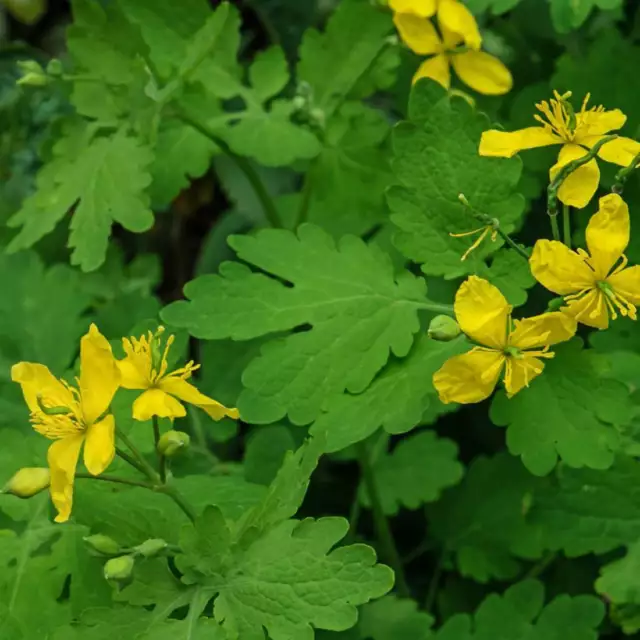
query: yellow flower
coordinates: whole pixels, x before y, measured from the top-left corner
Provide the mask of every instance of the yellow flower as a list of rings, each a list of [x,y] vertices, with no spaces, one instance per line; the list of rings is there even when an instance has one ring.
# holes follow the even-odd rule
[[[456,318],[464,333],[479,346],[464,354],[449,359],[433,376],[433,383],[443,403],[457,402],[464,404],[479,402],[487,398],[493,391],[504,369],[504,382],[508,398],[512,397],[544,370],[543,359],[552,358],[554,354],[548,350],[550,345],[570,339],[576,331],[576,322],[572,317],[560,312],[552,312],[521,320],[511,320],[511,307],[498,289],[487,281],[471,275],[461,286],[457,292],[454,307]]]
[[[569,305],[562,309],[582,323],[595,328],[606,329],[609,324],[609,318],[616,320],[618,313],[636,320],[636,305],[640,304],[640,266],[627,267],[627,260],[623,253],[629,243],[630,225],[628,206],[618,194],[610,194],[600,199],[599,211],[591,217],[586,232],[586,241],[589,253],[581,249],[574,252],[559,241],[539,240],[534,247],[530,260],[532,274],[546,288],[562,296]]]
[[[190,361],[185,366],[167,374],[168,363],[167,358],[169,350],[174,340],[174,336],[169,336],[162,351],[161,345],[164,328],[160,327],[155,334],[150,333],[139,338],[123,339],[123,346],[127,357],[117,362],[122,377],[121,386],[126,389],[145,390],[142,394],[135,399],[133,406],[133,416],[136,420],[145,421],[154,416],[170,418],[182,417],[186,415],[185,408],[179,400],[192,404],[202,409],[215,420],[219,420],[226,416],[235,419],[240,417],[237,409],[230,409],[203,394],[194,386],[187,381],[199,366]]]
[[[465,44],[469,47],[476,50],[480,49],[482,38],[475,19],[473,15],[466,6],[457,0],[390,0],[389,5],[395,14],[407,14],[425,19],[432,18],[436,13],[439,24],[451,32],[460,34]],[[418,45],[420,47],[420,34],[416,33]],[[412,45],[405,40],[408,46]]]
[[[499,59],[479,50],[481,39],[474,18],[462,4],[454,0],[440,0],[437,4],[437,17],[442,39],[428,18],[424,14],[430,11],[432,4],[427,2],[428,7],[419,11],[415,8],[419,3],[406,0],[401,2],[397,0],[391,3],[392,10],[398,6],[394,15],[394,22],[404,42],[411,50],[420,55],[433,56],[423,62],[414,76],[413,82],[428,76],[449,90],[451,82],[450,65],[462,81],[477,92],[488,95],[501,95],[506,93],[512,88],[512,77],[509,71]],[[415,10],[409,11],[412,6]]]
[[[626,116],[618,109],[608,111],[602,106],[586,109],[590,94],[586,95],[580,111],[576,114],[568,101],[570,91],[562,97],[554,90],[555,98],[535,105],[545,118],[537,114],[533,117],[542,125],[509,132],[490,130],[482,134],[479,150],[481,156],[510,157],[523,150],[558,144],[562,145],[557,162],[550,170],[551,181],[564,165],[583,156],[604,136],[619,129],[625,124]],[[565,204],[579,208],[584,208],[596,192],[600,179],[600,172],[597,162],[594,158],[571,173],[563,182],[558,192],[558,198]],[[627,167],[640,150],[640,143],[626,137],[619,137],[603,145],[597,153],[602,160]]]
[[[26,402],[30,410],[30,420],[35,430],[50,439],[55,440],[48,450],[48,462],[51,474],[50,492],[52,501],[58,512],[56,523],[68,520],[72,508],[74,479],[80,451],[84,442],[84,464],[91,475],[100,475],[109,465],[115,456],[115,421],[113,415],[107,414],[111,401],[119,386],[120,375],[108,341],[92,323],[87,334],[82,337],[80,347],[80,375],[77,381],[77,388],[56,377],[42,364],[22,362],[12,366],[12,380],[20,384]]]

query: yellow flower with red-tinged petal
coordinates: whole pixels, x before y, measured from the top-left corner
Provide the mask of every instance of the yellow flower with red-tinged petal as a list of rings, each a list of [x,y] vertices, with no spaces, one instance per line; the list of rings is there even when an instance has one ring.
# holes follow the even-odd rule
[[[595,328],[607,329],[610,319],[615,320],[619,314],[636,320],[636,305],[640,304],[640,266],[627,267],[627,260],[624,253],[630,238],[630,223],[628,206],[618,194],[610,194],[600,199],[599,211],[591,217],[586,232],[587,252],[581,249],[573,251],[559,241],[540,240],[536,242],[530,260],[531,271],[536,279],[549,290],[563,296],[567,306],[562,309],[582,323]]]
[[[42,364],[22,362],[12,366],[12,380],[20,384],[26,402],[31,412],[30,419],[34,429],[46,437],[55,441],[49,448],[47,457],[51,475],[50,490],[52,501],[58,512],[56,522],[68,521],[72,508],[74,479],[81,449],[84,443],[84,464],[91,475],[99,475],[109,466],[115,455],[115,421],[113,415],[108,414],[110,404],[119,386],[120,374],[109,343],[93,324],[87,334],[82,337],[80,347],[80,374],[75,387],[56,377]]]
[[[570,339],[575,333],[577,324],[573,318],[561,312],[552,312],[520,320],[511,320],[512,308],[498,289],[487,281],[476,276],[470,276],[457,291],[454,307],[455,316],[463,332],[477,345],[467,353],[450,358],[433,376],[433,383],[443,403],[455,402],[465,404],[480,402],[490,396],[504,371],[504,383],[507,395],[511,397],[527,385],[544,370],[544,359],[552,358],[554,354],[548,350],[550,346]]]
[[[556,164],[550,168],[550,180],[554,178],[564,165],[587,154],[589,149],[606,135],[621,128],[626,123],[626,117],[619,109],[605,110],[603,106],[588,108],[589,93],[585,98],[579,112],[575,113],[568,100],[571,96],[570,92],[562,96],[554,91],[555,99],[540,102],[536,107],[542,114],[533,116],[542,126],[529,127],[513,132],[490,130],[482,134],[479,150],[480,156],[511,157],[520,151],[558,144],[562,145]],[[600,171],[595,157],[571,173],[563,182],[558,191],[558,197],[564,204],[584,209],[596,192],[600,179]],[[602,160],[627,167],[640,150],[640,142],[624,137],[617,137],[601,147],[597,154]]]
[[[121,375],[121,386],[126,389],[143,390],[142,394],[135,399],[133,406],[133,416],[136,420],[145,421],[154,416],[173,419],[187,415],[185,408],[181,401],[191,404],[202,409],[215,420],[220,420],[225,417],[239,419],[239,411],[234,408],[228,408],[211,398],[203,394],[194,386],[187,381],[200,366],[191,361],[181,368],[169,373],[167,357],[175,336],[168,336],[162,348],[162,337],[165,329],[161,326],[156,333],[149,332],[146,336],[127,338],[123,338],[123,347],[127,357],[117,362]]]
[[[423,77],[430,77],[449,90],[451,82],[451,66],[462,81],[474,90],[487,95],[503,95],[511,89],[513,82],[510,72],[498,58],[479,50],[482,40],[474,17],[464,5],[456,0],[391,0],[390,6],[394,12],[394,22],[403,41],[415,54],[432,56],[421,64],[413,79],[414,82]],[[440,36],[429,18],[436,14],[439,28],[442,35]]]

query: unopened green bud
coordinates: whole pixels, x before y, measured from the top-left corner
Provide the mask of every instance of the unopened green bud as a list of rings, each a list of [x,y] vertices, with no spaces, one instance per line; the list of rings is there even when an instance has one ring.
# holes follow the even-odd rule
[[[136,553],[146,558],[150,558],[158,555],[165,551],[169,544],[165,540],[159,539],[148,539],[139,545],[134,549]]]
[[[110,583],[118,587],[124,587],[132,581],[135,562],[134,556],[130,555],[124,555],[108,560],[104,566],[104,578]]]
[[[166,457],[171,457],[182,450],[186,449],[190,443],[190,437],[187,433],[175,430],[171,430],[164,433],[160,438],[157,447],[159,453]]]
[[[17,61],[17,65],[23,75],[17,82],[18,85],[34,86],[46,86],[50,81],[41,65],[34,60]]]
[[[50,481],[50,472],[48,468],[22,468],[9,480],[1,492],[6,493],[25,499],[31,498],[43,490],[49,487]]]
[[[64,70],[62,63],[59,59],[55,58],[50,60],[46,68],[46,72],[49,76],[58,77],[62,76]]]
[[[88,545],[91,550],[102,556],[113,556],[119,554],[121,550],[120,545],[110,537],[103,534],[97,534],[89,536],[83,538],[84,542]]]
[[[427,332],[429,337],[435,340],[447,342],[453,340],[462,333],[460,327],[455,319],[447,315],[438,315],[432,319]]]
[[[558,311],[561,307],[565,305],[564,298],[562,297],[556,297],[551,300],[548,304],[547,311],[550,312]]]

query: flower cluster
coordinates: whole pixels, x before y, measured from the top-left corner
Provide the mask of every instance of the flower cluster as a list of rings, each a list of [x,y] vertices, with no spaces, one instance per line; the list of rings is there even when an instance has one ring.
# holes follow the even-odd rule
[[[146,421],[153,417],[176,418],[187,414],[180,400],[201,408],[217,421],[226,416],[235,419],[239,417],[237,409],[229,409],[198,391],[188,380],[197,366],[192,362],[168,374],[167,357],[174,337],[169,336],[162,346],[163,328],[140,338],[122,339],[126,358],[119,360],[114,357],[110,344],[93,323],[80,342],[80,371],[75,386],[55,377],[46,366],[37,363],[21,362],[12,367],[12,379],[20,384],[30,415],[30,420],[34,429],[54,442],[49,446],[47,457],[50,473],[50,495],[57,512],[56,522],[64,522],[70,517],[73,500],[73,487],[80,453],[84,446],[83,462],[88,472],[94,476],[102,474],[112,462],[116,453],[116,421],[110,410],[111,403],[119,388],[143,390],[133,405],[133,417],[137,420]]]
[[[475,19],[466,6],[457,0],[390,0],[389,5],[394,13],[394,22],[403,41],[416,54],[430,57],[422,63],[414,76],[413,81],[426,77],[434,80],[449,90],[451,83],[451,67],[464,83],[477,92],[487,95],[503,95],[511,89],[513,82],[510,72],[499,59],[481,50],[482,38]],[[434,16],[437,20],[438,31],[431,20]]]
[[[528,260],[531,272],[537,281],[550,291],[560,296],[559,310],[520,320],[511,320],[511,307],[498,289],[485,280],[472,275],[461,285],[455,297],[454,313],[461,330],[474,345],[467,353],[449,359],[432,377],[442,402],[476,403],[490,396],[504,372],[504,385],[507,396],[511,397],[525,387],[544,370],[544,360],[554,357],[549,347],[574,336],[578,323],[597,329],[607,329],[610,321],[622,316],[637,320],[636,305],[640,304],[640,266],[630,266],[624,253],[630,241],[630,219],[628,206],[617,192],[600,198],[598,211],[590,218],[585,234],[587,249],[572,250],[570,232],[561,243],[555,230],[553,240],[538,239],[529,255],[504,234],[505,238]],[[496,130],[485,131],[481,139],[479,153],[486,156],[511,157],[520,150],[562,143],[557,163],[550,170],[550,181],[567,164],[590,153],[610,162],[632,169],[640,151],[640,143],[632,139],[615,136],[602,140],[605,135],[624,126],[626,116],[619,110],[606,111],[603,107],[587,108],[589,96],[585,98],[579,112],[575,113],[569,101],[570,93],[562,95],[555,92],[554,99],[536,105],[546,118],[536,117],[542,125],[510,133]],[[571,167],[554,194],[566,205],[564,215],[569,216],[568,204],[580,208],[587,205],[598,188],[600,176],[595,156]],[[463,260],[487,236],[490,226],[462,256]],[[498,221],[493,221],[493,229],[498,230]]]

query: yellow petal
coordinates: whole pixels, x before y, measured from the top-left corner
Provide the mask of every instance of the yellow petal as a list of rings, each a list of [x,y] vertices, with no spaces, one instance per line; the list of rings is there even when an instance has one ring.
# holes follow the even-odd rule
[[[584,208],[589,202],[597,190],[600,179],[600,172],[596,160],[593,159],[572,172],[563,182],[558,191],[558,199],[565,204],[578,208]],[[557,163],[550,170],[550,179],[553,180],[562,167],[570,162],[583,156],[587,153],[585,149],[577,145],[569,143],[563,146],[559,154]]]
[[[444,364],[433,376],[433,383],[439,395],[440,400],[446,404],[453,402],[467,404],[479,402],[487,398],[493,391],[500,375],[505,359],[503,352],[487,350],[474,349],[469,352],[449,359]]]
[[[413,78],[413,84],[422,78],[431,78],[447,89],[449,88],[451,79],[448,59],[446,55],[440,54],[426,60],[420,65]]]
[[[120,374],[109,343],[93,323],[87,334],[82,337],[80,347],[80,374],[79,383],[83,415],[86,423],[91,424],[101,416],[108,408],[119,386],[120,380]]]
[[[595,278],[593,272],[582,257],[561,242],[544,239],[536,241],[530,259],[530,267],[533,275],[545,288],[559,295],[568,295],[595,286]]]
[[[597,136],[601,137],[605,134],[620,129],[625,124],[627,117],[618,109],[604,111],[585,111],[576,114],[576,130],[575,141],[579,144],[584,144],[583,137],[588,136]]]
[[[56,441],[49,447],[47,456],[51,475],[50,492],[52,501],[58,512],[55,522],[64,522],[68,520],[71,512],[73,499],[73,487],[77,463],[84,436],[84,433],[64,438]]]
[[[592,289],[591,291],[579,299],[570,301],[567,307],[562,310],[574,317],[578,322],[594,328],[605,329],[609,326],[609,315],[604,295],[599,289]]]
[[[498,349],[502,349],[506,345],[509,316],[512,308],[498,289],[487,281],[476,276],[470,276],[459,288],[455,296],[454,310],[457,320],[463,332],[473,340],[483,345]]]
[[[84,463],[89,473],[95,476],[101,474],[111,463],[115,456],[115,419],[113,415],[107,415],[103,420],[89,426],[86,433],[86,438],[84,452]]]
[[[233,408],[228,408],[209,397],[203,394],[194,386],[182,378],[169,376],[160,381],[159,385],[161,389],[185,402],[192,404],[202,409],[211,417],[217,421],[225,417],[229,417],[235,419],[239,418],[239,413],[237,409]]]
[[[622,296],[634,305],[640,305],[640,266],[634,266],[623,270],[609,277],[607,281],[613,288],[615,293]]]
[[[479,152],[480,156],[503,157],[512,157],[520,151],[530,149],[563,143],[562,139],[551,131],[542,127],[530,127],[512,132],[507,132],[495,130],[490,130],[483,132],[480,143]]]
[[[484,95],[503,95],[510,91],[513,85],[513,81],[510,71],[499,59],[483,51],[466,51],[468,52],[451,55],[451,62],[456,73],[463,82],[476,91]]]
[[[509,345],[525,350],[544,347],[568,340],[576,333],[577,324],[574,318],[562,312],[551,312],[520,320],[515,320],[515,327],[509,337]]]
[[[133,418],[140,421],[145,421],[150,419],[154,416],[169,418],[185,417],[186,413],[184,406],[177,400],[163,390],[157,388],[153,388],[145,391],[133,402]]]
[[[151,354],[149,349],[139,349],[136,351],[131,341],[127,338],[123,338],[123,347],[127,355],[124,359],[116,361],[119,370],[121,379],[120,384],[123,388],[130,389],[145,389],[149,387],[151,383],[151,375],[152,363]]]
[[[518,358],[511,357],[507,358],[505,378],[505,387],[508,398],[512,397],[526,386],[544,370],[544,362],[536,357],[525,354]]]
[[[433,16],[436,12],[437,0],[389,0],[389,6],[392,11],[398,13],[407,13],[416,15],[425,18]]]
[[[466,6],[456,0],[440,0],[437,16],[440,27],[449,31],[460,35],[467,46],[473,49],[479,49],[482,42],[482,38],[475,19],[473,15]]]
[[[20,384],[27,406],[31,412],[39,410],[38,396],[45,400],[48,406],[69,407],[74,404],[74,397],[70,390],[61,383],[50,371],[46,366],[36,363],[21,362],[12,366],[11,373],[12,380]]]
[[[597,279],[605,279],[614,265],[620,258],[629,243],[630,233],[630,222],[628,206],[618,194],[610,194],[600,199],[598,212],[591,217],[586,230],[586,240],[588,249],[591,256],[591,264],[596,270]]]
[[[625,167],[629,166],[640,151],[640,142],[624,137],[620,137],[603,145],[598,152],[599,157],[608,162],[616,164]]]
[[[393,20],[404,43],[414,52],[420,55],[428,55],[438,53],[442,51],[442,42],[434,26],[429,20],[410,13],[395,13]]]

